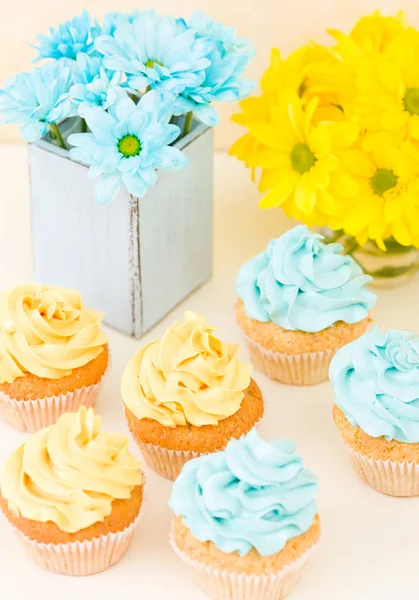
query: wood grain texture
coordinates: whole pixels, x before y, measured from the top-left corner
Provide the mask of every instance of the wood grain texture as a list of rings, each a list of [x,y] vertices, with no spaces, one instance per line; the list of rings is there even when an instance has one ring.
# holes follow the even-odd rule
[[[105,313],[105,323],[128,334],[140,337],[190,293],[210,277],[212,268],[213,131],[199,124],[192,132],[177,144],[190,158],[190,167],[177,172],[159,172],[159,183],[150,189],[143,199],[133,198],[124,187],[110,204],[101,207],[94,200],[94,180],[88,178],[87,167],[68,158],[68,153],[42,141],[29,147],[30,189],[35,281],[75,288],[80,291],[86,304]]]

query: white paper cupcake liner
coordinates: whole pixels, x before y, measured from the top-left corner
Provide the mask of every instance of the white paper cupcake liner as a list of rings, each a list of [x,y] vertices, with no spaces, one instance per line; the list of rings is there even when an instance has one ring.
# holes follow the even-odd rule
[[[28,400],[16,400],[0,391],[0,418],[16,429],[29,433],[34,433],[39,430],[49,426],[55,424],[59,416],[66,412],[77,412],[80,406],[93,407],[97,399],[99,392],[108,373],[111,367],[111,355],[108,349],[108,363],[105,372],[99,381],[95,384],[77,389],[67,393],[40,399]]]
[[[15,428],[28,433],[33,433],[41,429],[56,423],[59,416],[66,412],[74,412],[78,410],[80,406],[92,407],[96,401],[105,376],[102,376],[99,382],[90,386],[84,387],[67,393],[35,400],[16,400],[1,392],[0,393],[0,417],[10,425]]]
[[[258,371],[262,372],[274,379],[286,384],[299,386],[312,385],[326,381],[329,377],[329,369],[330,363],[337,350],[331,349],[316,352],[295,354],[290,354],[274,352],[265,348],[247,336],[244,337],[249,351],[252,363]]]
[[[139,448],[147,465],[155,472],[165,478],[173,481],[177,478],[186,462],[193,459],[206,454],[193,451],[175,450],[169,449],[156,445],[145,443],[140,440],[135,436],[133,436],[135,441]],[[261,418],[254,425],[257,429],[260,424]],[[265,404],[266,411],[266,401]]]
[[[64,544],[50,544],[40,543],[30,539],[15,528],[16,533],[23,543],[30,558],[43,567],[55,573],[72,576],[87,576],[104,571],[119,561],[128,549],[135,530],[142,516],[142,506],[139,515],[125,530],[101,536],[88,541],[81,542],[77,541]]]
[[[419,464],[415,462],[402,462],[387,460],[383,461],[366,456],[349,448],[352,464],[358,476],[374,489],[385,494],[393,496],[406,497],[419,496]]]
[[[170,542],[172,547],[175,552],[188,568],[197,583],[209,597],[215,600],[283,600],[298,581],[301,570],[316,549],[318,544],[313,545],[309,550],[300,556],[297,560],[274,573],[263,575],[249,574],[217,569],[192,559],[177,546],[172,531]]]
[[[148,444],[142,442],[136,438],[134,438],[143,456],[145,461],[150,468],[158,474],[167,479],[171,480],[175,480],[186,462],[201,455],[200,453],[192,451],[174,450],[167,449],[156,445]]]

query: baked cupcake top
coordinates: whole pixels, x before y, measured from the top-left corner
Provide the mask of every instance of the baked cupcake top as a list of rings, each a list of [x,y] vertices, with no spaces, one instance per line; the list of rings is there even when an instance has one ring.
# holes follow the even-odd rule
[[[340,254],[343,248],[340,244],[325,244],[321,242],[322,236],[309,231],[305,225],[295,227],[269,243],[267,249],[248,261],[240,268],[236,282],[236,292],[244,304],[244,309],[250,318],[262,322],[272,321],[284,329],[311,332],[318,332],[341,320],[351,325],[366,318],[371,307],[375,304],[376,296],[364,287],[373,278],[364,274],[361,268],[351,257]]]
[[[10,455],[3,468],[1,479],[1,494],[7,502],[9,510],[18,516],[44,523],[53,522],[64,532],[75,533],[105,519],[111,513],[113,499],[129,499],[133,488],[142,483],[140,464],[129,451],[127,436],[101,431],[101,418],[94,415],[93,409],[82,407],[78,413],[66,413],[59,417],[57,423],[36,433]]]
[[[251,365],[241,363],[238,359],[238,346],[223,342],[213,334],[214,328],[207,326],[204,318],[190,311],[185,311],[183,323],[178,321],[166,331],[162,339],[152,342],[141,349],[133,356],[126,367],[122,378],[121,389],[123,400],[128,409],[139,419],[146,418],[155,420],[167,427],[190,424],[196,426],[217,425],[219,421],[233,415],[239,410],[244,394],[250,383]]]
[[[385,333],[377,328],[340,349],[334,357],[330,367],[330,379],[334,388],[336,403],[352,426],[358,426],[371,437],[383,436],[388,440],[419,443],[419,336],[408,331],[390,330]]]
[[[53,286],[32,283],[18,286],[9,291],[0,294],[0,383],[11,383],[17,378],[29,373],[41,378],[56,379],[70,375],[73,369],[84,366],[98,356],[107,342],[106,334],[100,329],[103,314],[85,307],[78,292]]]
[[[248,435],[236,440],[232,438],[224,451],[202,456],[187,462],[174,484],[169,504],[174,513],[182,518],[184,524],[200,542],[212,541],[219,550],[225,553],[238,552],[242,557],[255,548],[261,556],[269,556],[282,550],[289,540],[307,531],[312,524],[316,513],[315,495],[317,490],[317,477],[303,467],[302,460],[295,452],[295,444],[286,440],[271,442],[262,441],[254,428]]]

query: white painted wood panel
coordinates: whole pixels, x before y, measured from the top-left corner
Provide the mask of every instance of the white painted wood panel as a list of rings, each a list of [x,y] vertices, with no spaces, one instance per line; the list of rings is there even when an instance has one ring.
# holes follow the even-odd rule
[[[190,167],[178,172],[160,172],[158,184],[141,200],[130,197],[124,187],[113,202],[105,206],[98,205],[94,200],[94,180],[87,178],[87,167],[68,158],[68,153],[43,141],[29,145],[30,191],[35,281],[73,287],[81,292],[86,304],[105,312],[105,322],[126,333],[139,337],[189,294],[210,277],[212,266],[212,196],[213,132],[198,124],[192,132],[177,144],[190,158]]]

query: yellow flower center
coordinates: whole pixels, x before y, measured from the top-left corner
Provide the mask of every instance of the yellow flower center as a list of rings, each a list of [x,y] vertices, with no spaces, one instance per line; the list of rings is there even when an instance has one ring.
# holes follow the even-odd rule
[[[131,157],[135,156],[139,154],[141,150],[141,145],[140,140],[136,137],[132,135],[127,135],[119,140],[118,145],[118,149],[121,154],[126,157]]]
[[[291,153],[291,163],[294,170],[301,174],[303,174],[311,169],[314,164],[316,160],[315,156],[310,149],[307,144],[299,143],[294,146]]]
[[[379,168],[371,178],[371,182],[372,188],[374,193],[378,195],[382,195],[389,190],[393,188],[397,185],[398,181],[398,177],[393,170],[387,169]]]
[[[151,59],[144,63],[146,67],[153,68],[156,64],[160,66],[162,66],[162,63],[158,62],[160,61],[156,61]]]
[[[403,99],[404,107],[406,111],[413,115],[419,115],[419,88],[408,88]]]

